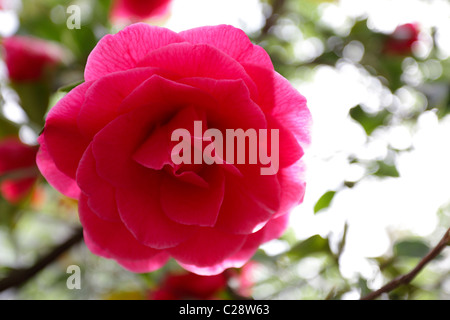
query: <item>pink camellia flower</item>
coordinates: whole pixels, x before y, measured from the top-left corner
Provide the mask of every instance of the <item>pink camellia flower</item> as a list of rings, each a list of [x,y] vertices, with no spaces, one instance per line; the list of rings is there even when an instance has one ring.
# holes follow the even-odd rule
[[[407,23],[409,24],[404,24],[397,27],[387,40],[385,44],[385,52],[390,54],[401,55],[407,55],[411,54],[412,50],[413,44],[418,41],[419,31],[419,27],[417,23]]]
[[[203,276],[192,273],[167,273],[159,288],[149,293],[149,298],[152,300],[211,300],[218,299],[218,293],[226,289],[227,281],[226,275],[223,272],[217,275],[207,276]]]
[[[125,20],[133,22],[143,21],[148,19],[160,17],[166,14],[169,10],[171,0],[115,0],[112,5],[111,16],[112,20],[116,21]]]
[[[39,81],[45,75],[46,71],[53,68],[62,61],[62,50],[54,44],[44,40],[27,36],[11,36],[3,40],[3,44],[6,64],[10,80],[14,82],[22,82]]]
[[[79,199],[79,212],[86,243],[93,253],[112,259],[133,272],[147,272],[160,268],[171,256],[185,269],[203,275],[217,274],[228,268],[241,266],[252,257],[259,245],[280,236],[287,226],[290,210],[302,201],[305,187],[301,159],[304,147],[309,143],[310,114],[304,97],[284,78],[275,72],[269,56],[261,47],[252,44],[243,31],[227,25],[197,28],[178,33],[159,27],[140,23],[129,26],[115,35],[104,36],[90,55],[85,70],[85,82],[71,91],[49,112],[43,133],[39,138],[40,148],[37,159],[39,168],[50,184],[67,196]],[[275,175],[261,175],[262,163],[176,164],[172,161],[173,146],[172,133],[177,129],[191,130],[200,121],[204,129],[211,128],[224,132],[230,129],[269,129],[279,131],[279,169]]]
[[[0,141],[0,177],[7,175],[11,176],[0,182],[0,190],[3,197],[11,203],[17,203],[29,194],[36,180],[38,173],[35,160],[37,151],[37,147],[34,147],[23,144],[18,138],[12,137]]]

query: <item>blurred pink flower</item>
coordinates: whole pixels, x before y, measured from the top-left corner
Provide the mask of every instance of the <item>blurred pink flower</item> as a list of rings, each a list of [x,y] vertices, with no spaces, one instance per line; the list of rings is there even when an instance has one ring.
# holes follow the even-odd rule
[[[409,23],[398,26],[394,31],[388,38],[385,44],[384,52],[396,55],[408,55],[412,53],[412,49],[414,42],[418,41],[419,31],[419,27],[417,23]]]
[[[6,64],[10,80],[14,82],[21,82],[40,81],[44,76],[46,71],[53,68],[62,61],[63,52],[59,47],[52,43],[41,39],[27,36],[14,36],[3,39],[3,45]]]
[[[111,20],[116,21],[125,20],[131,22],[137,22],[147,20],[153,18],[158,18],[168,13],[171,1],[172,0],[114,0],[112,7],[111,14]]]
[[[211,276],[201,276],[190,272],[188,273],[170,273],[166,274],[164,279],[157,290],[149,292],[149,298],[153,300],[212,300],[218,298],[217,294],[226,289],[227,281],[225,274],[223,273]]]
[[[0,182],[0,190],[3,197],[11,203],[17,203],[29,194],[38,175],[35,158],[36,158],[37,148],[23,144],[18,138],[12,137],[0,141],[0,176],[16,172],[17,176]]]

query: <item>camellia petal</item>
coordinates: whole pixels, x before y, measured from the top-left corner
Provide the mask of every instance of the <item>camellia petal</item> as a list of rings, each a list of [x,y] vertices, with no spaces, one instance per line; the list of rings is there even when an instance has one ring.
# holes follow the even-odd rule
[[[164,252],[161,252],[148,259],[140,260],[131,260],[121,259],[117,262],[126,269],[133,272],[138,273],[146,273],[154,271],[160,268],[165,265],[169,261],[170,255]]]
[[[254,45],[243,31],[229,25],[220,25],[214,27],[206,26],[192,29],[180,32],[180,35],[189,42],[195,44],[207,44],[225,52],[227,54],[241,63],[255,64],[269,69],[273,69],[273,65],[269,56],[265,50],[258,46]]]
[[[74,199],[78,199],[80,194],[80,190],[75,180],[69,177],[57,168],[53,159],[48,152],[44,137],[40,136],[38,139],[40,146],[36,159],[37,166],[42,174],[51,185],[57,190],[68,197]]]
[[[77,181],[79,186],[83,192],[88,198],[88,204],[92,211],[96,213],[101,218],[105,220],[119,222],[120,218],[117,209],[117,205],[115,199],[115,188],[113,187],[98,175],[96,169],[96,163],[92,151],[92,145],[90,145],[84,154],[80,162],[77,173]]]
[[[200,267],[211,266],[218,264],[225,260],[230,256],[237,252],[243,245],[247,237],[246,235],[235,235],[225,233],[213,228],[202,228],[200,231],[186,241],[175,247],[168,249],[168,252],[178,261],[185,264],[192,264]]]
[[[79,131],[77,124],[77,120],[81,107],[84,102],[86,92],[93,82],[87,82],[80,85],[67,94],[64,98],[59,101],[56,106],[51,109],[47,117],[44,132],[44,137],[48,152],[53,159],[56,166],[59,170],[71,178],[75,179],[77,167],[80,160],[90,141],[83,136]]]
[[[87,197],[81,194],[79,202],[79,208],[80,220],[83,226],[84,233],[87,234],[91,242],[95,243],[96,253],[108,258],[132,260],[139,260],[148,259],[155,256],[159,251],[144,245],[137,241],[125,226],[120,222],[113,222],[104,220],[98,217],[90,208],[87,201]]]
[[[155,68],[137,68],[113,73],[101,78],[91,86],[78,116],[77,121],[79,129],[87,138],[92,139],[95,135],[98,132],[110,122],[120,115],[118,109],[122,101],[129,95],[143,82],[153,75],[162,73],[166,76],[170,75]]]
[[[212,227],[215,225],[222,203],[224,197],[225,179],[223,172],[217,166],[212,167],[205,167],[202,173],[202,177],[208,183],[208,187],[200,187],[187,182],[181,181],[175,177],[164,175],[161,186],[161,204],[164,211],[169,218],[176,222],[187,225],[194,225],[206,227]]]
[[[153,177],[145,184],[137,185],[133,188],[119,188],[116,192],[116,196],[119,212],[123,222],[126,226],[134,235],[139,242],[147,246],[158,249],[164,249],[176,246],[190,238],[198,231],[198,227],[182,225],[173,221],[166,216],[161,207],[159,199],[160,195],[159,185],[161,181],[159,177],[163,173],[155,173]]]
[[[85,80],[89,81],[98,79],[108,74],[119,71],[127,70],[135,68],[140,61],[151,52],[172,43],[182,42],[185,40],[174,32],[168,29],[149,25],[142,23],[137,23],[122,30],[114,35],[108,35],[102,38],[90,54],[86,64],[85,75]]]
[[[204,77],[214,79],[240,79],[245,82],[250,92],[252,97],[257,97],[257,92],[256,87],[253,81],[246,72],[242,65],[227,55],[212,46],[205,44],[194,45],[189,43],[176,43],[156,50],[148,54],[138,65],[142,67],[156,67],[167,71],[176,73],[184,77]]]

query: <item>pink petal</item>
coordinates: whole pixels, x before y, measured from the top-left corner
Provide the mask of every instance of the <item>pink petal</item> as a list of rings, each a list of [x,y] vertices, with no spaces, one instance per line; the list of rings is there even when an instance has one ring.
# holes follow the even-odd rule
[[[110,221],[119,222],[120,218],[117,209],[117,205],[115,199],[115,189],[98,175],[95,160],[92,151],[92,143],[84,154],[80,162],[77,173],[77,181],[79,186],[88,199],[88,204],[92,211],[98,215],[102,219]]]
[[[56,166],[59,170],[71,178],[75,179],[77,167],[80,160],[90,141],[83,136],[79,131],[77,124],[77,118],[85,98],[86,90],[92,85],[91,81],[80,85],[71,91],[52,108],[49,113],[46,122],[43,134],[48,152],[53,159]]]
[[[171,157],[172,150],[176,143],[171,141],[172,132],[177,129],[183,128],[189,130],[193,136],[194,121],[201,120],[201,117],[192,106],[182,109],[174,115],[168,124],[156,127],[144,143],[139,148],[133,156],[133,159],[145,167],[157,170],[161,170],[166,165],[174,166]]]
[[[140,180],[144,181],[149,178],[150,170],[133,161],[132,156],[135,151],[144,140],[151,125],[141,110],[137,110],[142,112],[133,112],[120,116],[111,122],[94,137],[93,144],[93,152],[96,163],[96,167],[98,175],[115,187],[132,187]]]
[[[236,253],[232,255],[222,262],[214,265],[213,266],[201,267],[191,264],[179,263],[183,268],[189,271],[197,274],[206,276],[220,274],[225,270],[231,268],[240,268],[249,261],[256,252],[258,248],[261,244],[265,233],[260,231],[255,233],[248,236],[245,242],[241,248]]]
[[[168,131],[166,127],[156,127],[149,137],[139,148],[134,154],[133,157],[134,160],[145,167],[157,170],[161,170],[165,165],[172,164],[171,157],[171,143],[170,138],[171,132]]]
[[[143,82],[155,74],[161,74],[163,72],[154,68],[138,68],[136,69],[122,71],[106,75],[94,83],[89,89],[84,103],[79,113],[77,121],[79,129],[87,138],[92,139],[94,135],[119,115],[118,109],[122,101],[135,89]]]
[[[144,23],[136,23],[126,28],[114,35],[107,35],[101,39],[88,58],[85,70],[85,77],[86,81],[94,80],[111,73],[135,68],[140,61],[151,52],[172,43],[183,42],[183,38],[176,33],[168,29],[155,26],[150,26]]]
[[[277,120],[272,116],[267,117],[269,129],[268,136],[268,150],[271,150],[270,130],[279,130],[279,168],[284,168],[290,166],[299,160],[303,156],[304,152],[302,148],[293,133]]]
[[[191,272],[201,275],[205,275],[205,276],[218,274],[229,268],[240,268],[252,258],[261,244],[280,237],[287,227],[289,219],[289,215],[283,215],[278,218],[270,220],[266,225],[266,226],[259,231],[248,236],[247,237],[245,242],[237,252],[228,257],[223,261],[214,265],[204,267],[193,264],[178,262],[183,268]]]
[[[285,214],[275,218],[271,219],[259,232],[263,233],[264,235],[261,241],[261,244],[272,240],[277,239],[284,233],[288,226],[289,222],[289,214]]]
[[[289,167],[281,169],[278,175],[281,187],[281,192],[280,207],[278,212],[274,217],[287,213],[302,202],[304,197],[306,185],[305,181],[304,172],[304,164],[302,161],[298,161],[298,162]]]
[[[212,266],[222,262],[235,253],[242,247],[245,242],[247,236],[243,235],[233,235],[224,233],[212,228],[202,228],[197,234],[186,241],[175,247],[166,250],[180,263],[194,265],[200,267]]]
[[[132,272],[139,273],[146,273],[154,271],[164,266],[168,261],[170,257],[166,252],[162,252],[157,254],[153,257],[148,259],[140,260],[131,260],[121,259],[117,261],[121,266],[128,270]]]
[[[172,44],[154,51],[147,55],[139,64],[139,66],[145,67],[157,67],[167,71],[176,73],[184,77],[205,77],[219,80],[232,79],[243,79],[250,92],[252,97],[256,97],[257,93],[256,88],[254,83],[245,70],[238,62],[223,52],[209,45],[203,44],[194,45],[187,43]]]
[[[89,207],[87,201],[87,197],[81,194],[79,204],[79,212],[80,220],[83,226],[85,235],[87,235],[88,242],[86,242],[89,248],[93,249],[94,253],[108,258],[134,260],[140,260],[152,258],[161,251],[145,246],[137,241],[121,222],[113,222],[104,220],[98,217]],[[91,243],[95,245],[92,246],[88,245]]]
[[[202,91],[194,87],[187,85],[162,77],[158,75],[154,75],[144,82],[123,101],[119,109],[120,114],[126,113],[139,108],[145,108],[149,118],[157,123],[161,123],[170,116],[174,116],[177,112],[187,107],[206,108],[216,103],[213,97]]]
[[[221,230],[237,234],[251,234],[260,224],[268,221],[276,211],[276,209],[270,209],[260,200],[250,194],[248,189],[243,184],[241,179],[228,175],[227,177],[224,197],[216,227]],[[275,192],[268,186],[260,186],[264,188],[267,187],[270,192]]]
[[[160,180],[159,176],[163,173],[156,173],[144,183],[138,183],[132,188],[121,188],[117,189],[116,196],[119,212],[122,220],[128,228],[140,242],[150,247],[158,249],[164,249],[178,245],[192,236],[198,231],[198,227],[186,226],[174,222],[166,216],[161,207],[160,202],[161,195],[159,189]]]
[[[259,96],[258,103],[266,114],[270,114],[289,131],[293,134],[303,148],[310,144],[311,119],[311,115],[306,103],[306,99],[283,77],[274,71],[262,68],[252,65],[245,64],[244,66],[258,87]]]
[[[219,25],[217,26],[205,26],[184,31],[179,33],[184,39],[193,44],[208,44],[224,52],[241,63],[246,63],[258,65],[266,68],[273,69],[273,66],[270,57],[264,49],[259,46],[252,44],[245,32],[239,29],[229,25]]]
[[[214,97],[216,101],[214,105],[205,110],[210,127],[218,128],[223,130],[228,129],[235,129],[239,128],[245,130],[251,128],[256,130],[267,128],[267,122],[264,114],[258,105],[254,103],[250,96],[250,93],[243,80],[218,80],[207,78],[196,77],[192,78],[186,78],[179,80],[179,82],[198,88]],[[241,116],[236,117],[236,113]]]
[[[167,216],[174,221],[186,225],[191,225],[211,227],[215,225],[223,199],[224,195],[225,180],[222,171],[216,166],[211,166],[205,165],[201,174],[202,178],[209,184],[206,188],[197,186],[168,175],[165,175],[162,181],[160,194],[162,207]]]
[[[120,108],[122,112],[130,111],[111,122],[95,136],[93,150],[97,163],[97,171],[101,177],[117,187],[133,187],[138,180],[146,182],[148,169],[133,160],[133,155],[145,141],[156,125],[165,121],[184,108],[192,105],[199,106],[211,105],[214,100],[207,94],[195,88],[177,83],[157,76],[152,76],[124,100]],[[163,149],[158,152],[165,152]]]
[[[69,177],[57,168],[53,159],[48,152],[44,137],[41,135],[38,139],[40,146],[36,159],[37,166],[42,174],[46,179],[50,185],[60,192],[68,197],[75,199],[78,199],[80,194],[80,190],[75,180]]]

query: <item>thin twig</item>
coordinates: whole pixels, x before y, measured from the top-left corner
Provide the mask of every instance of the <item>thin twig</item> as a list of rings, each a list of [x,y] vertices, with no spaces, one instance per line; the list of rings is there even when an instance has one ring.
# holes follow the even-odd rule
[[[405,285],[411,282],[422,269],[437,256],[442,252],[447,245],[450,245],[450,227],[444,235],[438,244],[423,258],[413,270],[406,274],[396,278],[379,289],[370,293],[367,295],[361,298],[361,300],[372,300],[380,296],[381,294],[389,292],[402,285]]]
[[[58,257],[83,239],[83,233],[81,228],[78,228],[73,235],[64,242],[56,247],[47,254],[42,257],[35,262],[35,264],[25,269],[18,269],[14,270],[7,276],[0,281],[0,292],[13,287],[19,287],[24,284],[30,279],[50,264],[55,261]]]

